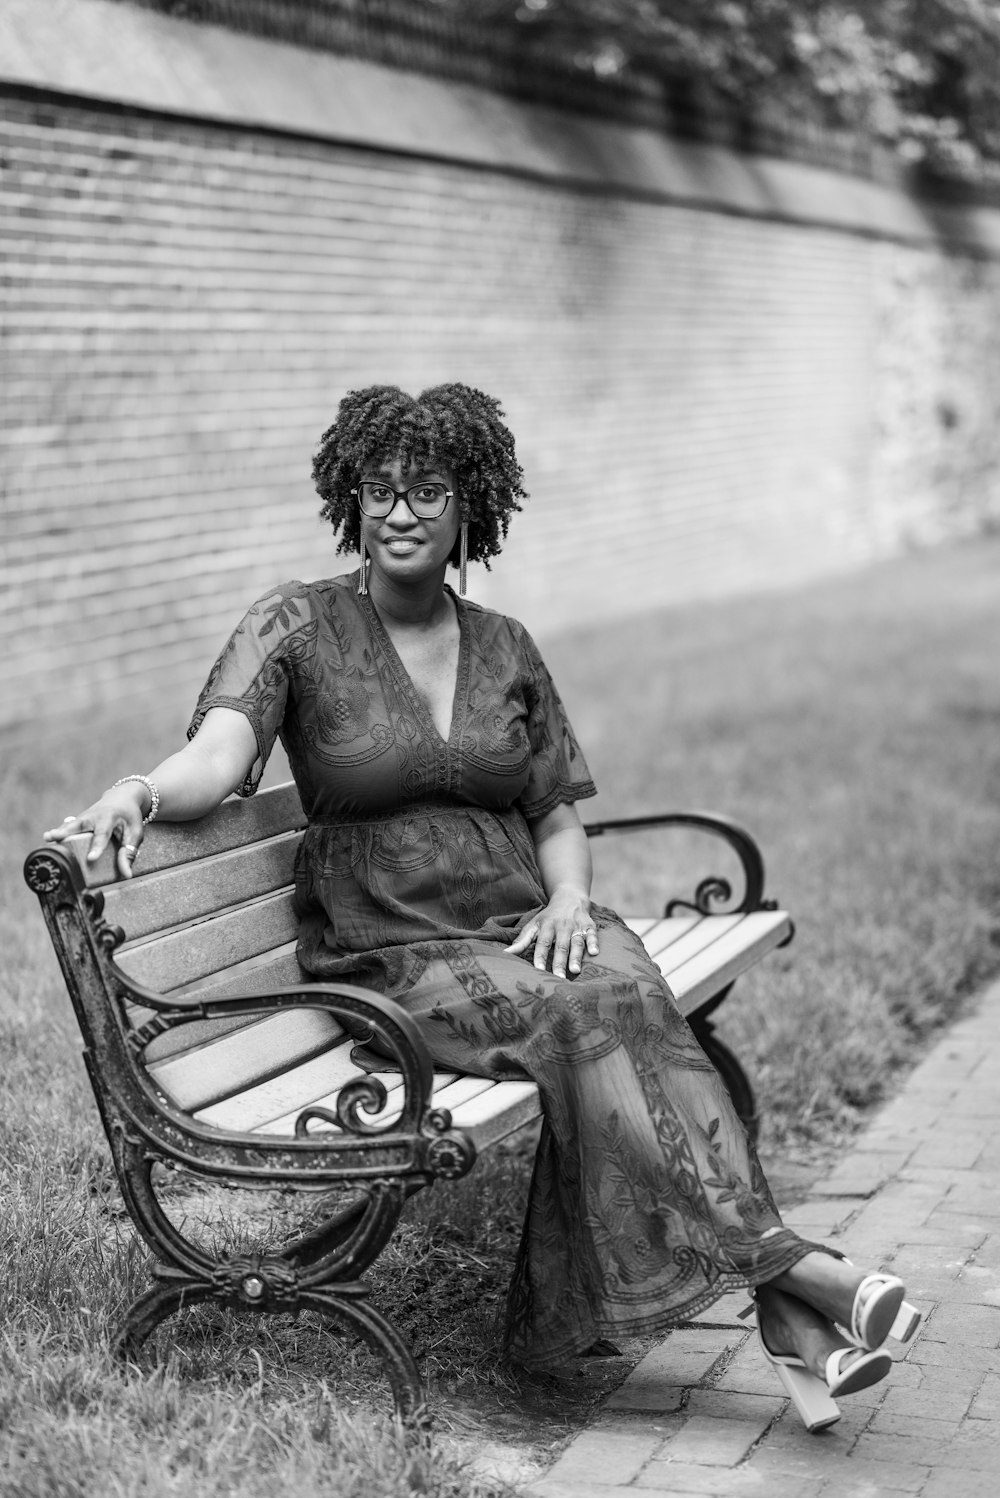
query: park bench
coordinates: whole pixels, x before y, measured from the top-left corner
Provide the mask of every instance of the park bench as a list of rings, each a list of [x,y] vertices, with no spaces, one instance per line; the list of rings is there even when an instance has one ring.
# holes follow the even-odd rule
[[[296,964],[292,869],[306,819],[290,782],[245,801],[232,798],[199,822],[149,825],[134,879],[118,882],[110,852],[88,867],[88,836],[34,850],[26,860],[25,877],[40,901],[83,1035],[85,1060],[128,1211],[153,1254],[154,1285],[130,1307],[117,1343],[119,1354],[132,1358],[158,1323],[178,1308],[208,1301],[261,1312],[314,1310],[355,1331],[382,1360],[400,1417],[419,1422],[426,1410],[414,1356],[389,1318],[371,1303],[363,1275],[389,1241],[409,1196],[435,1182],[464,1176],[480,1154],[542,1114],[535,1084],[434,1072],[420,1037],[399,1005],[359,986],[311,982]],[[589,825],[590,837],[655,828],[693,828],[723,839],[742,867],[743,891],[717,875],[704,878],[689,900],[673,899],[662,914],[630,918],[725,1082],[750,1133],[757,1131],[753,1092],[740,1064],[713,1032],[710,1017],[738,977],[793,934],[789,915],[763,899],[763,863],[754,841],[733,823],[706,814],[679,813]],[[333,1203],[319,1224],[273,1252],[217,1254],[186,1235],[165,1211],[159,1188],[165,1167],[178,1167],[210,1182],[326,1192]]]

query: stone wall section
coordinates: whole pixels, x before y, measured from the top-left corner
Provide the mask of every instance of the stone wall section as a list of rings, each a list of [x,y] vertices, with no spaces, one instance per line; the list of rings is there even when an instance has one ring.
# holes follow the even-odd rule
[[[471,595],[520,615],[535,633],[738,590],[792,586],[820,573],[991,524],[999,513],[1000,214],[926,230],[837,221],[836,196],[851,180],[818,170],[800,178],[812,211],[771,213],[600,183],[209,120],[197,120],[16,87],[0,90],[3,215],[0,621],[0,728],[18,730],[55,712],[156,691],[193,696],[223,640],[253,598],[278,581],[346,570],[354,560],[336,556],[309,480],[310,457],[344,390],[383,379],[411,389],[454,378],[499,395],[516,431],[531,497],[495,573],[471,569]]]

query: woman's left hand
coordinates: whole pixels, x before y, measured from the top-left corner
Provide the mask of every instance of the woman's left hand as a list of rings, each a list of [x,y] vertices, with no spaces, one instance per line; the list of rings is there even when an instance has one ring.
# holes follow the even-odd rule
[[[581,970],[584,951],[591,957],[599,955],[599,942],[588,899],[577,890],[555,890],[545,909],[531,919],[507,950],[510,955],[522,955],[534,944],[533,966],[541,971],[550,968],[554,975],[563,978],[577,976]]]

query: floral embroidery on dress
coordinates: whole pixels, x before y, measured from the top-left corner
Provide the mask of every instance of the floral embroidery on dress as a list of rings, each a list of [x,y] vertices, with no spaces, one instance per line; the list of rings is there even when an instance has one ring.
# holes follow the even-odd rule
[[[358,737],[368,728],[371,714],[371,699],[362,681],[356,678],[344,677],[333,692],[317,693],[315,700],[314,710],[317,722],[324,737],[330,743],[341,743]]]
[[[293,621],[301,620],[301,612],[296,602],[296,594],[289,589],[285,589],[278,592],[271,603],[261,609],[265,622],[260,625],[257,631],[259,637],[263,638],[272,633],[277,625],[287,629],[293,627]],[[304,598],[308,596],[307,589],[301,589],[298,596]]]
[[[519,1008],[529,1010],[533,1030],[545,1026],[553,1039],[565,1047],[599,1030],[602,1042],[606,1042],[608,1032],[599,1010],[600,992],[595,986],[586,984],[582,976],[574,980],[565,980],[555,989],[548,981],[531,986],[522,982],[517,985],[520,996],[517,1001]],[[565,1056],[570,1061],[593,1051],[576,1049]],[[549,1051],[553,1059],[559,1059],[559,1054]]]
[[[652,1332],[696,1314],[725,1290],[773,1278],[809,1248],[782,1224],[754,1153],[714,1071],[639,941],[612,912],[592,904],[601,950],[574,980],[560,979],[507,950],[512,938],[546,903],[529,824],[552,807],[593,794],[595,789],[546,667],[520,623],[457,599],[467,645],[455,692],[454,731],[447,742],[436,732],[358,592],[357,576],[278,589],[252,608],[215,664],[197,711],[224,704],[245,712],[257,735],[260,756],[243,790],[252,793],[276,736],[282,737],[309,822],[295,867],[299,962],[315,978],[361,984],[402,1004],[439,1066],[497,1080],[531,1077],[543,1097],[544,1120],[509,1300],[505,1347],[520,1362],[539,1368],[556,1366],[602,1337]]]

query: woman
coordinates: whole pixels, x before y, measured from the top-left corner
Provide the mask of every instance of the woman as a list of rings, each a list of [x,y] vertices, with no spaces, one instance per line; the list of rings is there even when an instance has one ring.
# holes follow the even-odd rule
[[[545,665],[520,623],[464,600],[465,562],[495,557],[524,491],[512,439],[496,400],[463,385],[444,385],[412,398],[394,387],[371,387],[345,396],[314,461],[314,478],[342,550],[359,550],[360,570],[331,580],[284,585],[252,606],[212,668],[184,747],[145,776],[127,776],[49,838],[92,830],[91,859],[115,839],[119,874],[130,878],[147,820],[200,818],[232,791],[253,794],[276,736],[282,738],[309,821],[296,866],[300,964],[319,979],[357,982],[397,999],[419,1025],[436,1064],[496,1078],[531,1076],[541,1089],[545,1114],[520,1252],[508,1303],[508,1353],[529,1368],[554,1365],[614,1334],[649,1332],[690,1318],[734,1286],[755,1287],[763,1347],[813,1426],[837,1417],[829,1396],[865,1387],[885,1375],[892,1360],[880,1349],[904,1295],[898,1279],[863,1274],[785,1228],[725,1089],[684,1022],[658,970],[615,913],[590,902],[591,858],[574,802],[596,791]],[[459,596],[444,584],[449,562],[460,566]]]

